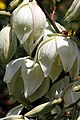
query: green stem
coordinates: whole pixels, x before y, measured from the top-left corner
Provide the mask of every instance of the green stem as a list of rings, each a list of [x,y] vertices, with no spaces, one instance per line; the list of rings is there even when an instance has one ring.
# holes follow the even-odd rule
[[[41,1],[42,0],[36,0],[39,5],[45,14],[46,16],[49,20],[56,31],[57,33],[61,33],[60,32],[55,23],[56,22],[52,20],[49,14],[42,4]]]

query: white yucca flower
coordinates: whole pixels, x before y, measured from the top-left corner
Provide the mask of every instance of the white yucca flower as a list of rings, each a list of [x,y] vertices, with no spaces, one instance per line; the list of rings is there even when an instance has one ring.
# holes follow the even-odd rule
[[[21,45],[22,43],[26,51],[30,54],[31,54],[33,50],[40,40],[42,38],[44,29],[46,24],[46,18],[44,13],[41,9],[36,3],[37,2],[32,1],[34,2],[29,2],[29,0],[24,0],[13,12],[12,14],[11,21],[13,28],[14,29],[17,36],[20,41]]]
[[[6,82],[8,86],[9,94],[12,95],[22,95],[22,94],[31,101],[33,101],[43,96],[44,95],[45,95],[49,88],[49,82],[50,82],[49,78],[44,78],[44,75],[39,64],[38,63],[34,64],[34,61],[26,57],[22,57],[24,58],[18,58],[20,59],[13,60],[8,63],[6,67],[6,70],[4,78],[4,82]],[[46,83],[46,88],[45,86]]]
[[[75,79],[76,77],[79,73],[80,56],[79,50],[75,42],[73,41],[68,37],[64,37],[60,35],[56,35],[58,36],[48,37],[48,39],[47,40],[43,40],[41,44],[39,45],[36,55],[36,57],[35,57],[41,66],[42,70],[43,70],[44,74],[45,77],[49,76],[53,81],[59,76],[63,69],[64,69],[65,72],[69,72],[70,75],[72,79]]]

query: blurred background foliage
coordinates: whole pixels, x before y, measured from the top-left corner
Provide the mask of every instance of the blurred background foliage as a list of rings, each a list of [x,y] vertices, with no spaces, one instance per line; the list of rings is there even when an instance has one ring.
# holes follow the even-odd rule
[[[3,83],[3,78],[5,70],[5,66],[0,60],[0,116],[1,118],[3,114],[3,117],[8,111],[10,109],[16,105],[17,104],[19,103],[14,103],[9,97],[7,88],[5,83]],[[69,23],[65,21],[64,20],[65,13],[66,13],[71,4],[73,0],[57,0],[56,6],[56,10],[55,21],[59,22],[59,23],[65,27],[65,28],[70,30],[71,29],[77,30],[79,25],[79,22],[69,22]],[[25,56],[26,54],[26,53],[22,47],[19,43],[18,41],[18,46],[15,54],[13,58],[11,59],[19,58],[17,57]],[[12,1],[10,0],[0,0],[0,11],[4,10],[6,11],[10,2]],[[49,12],[50,8],[50,0],[41,0],[42,3],[46,10]],[[0,29],[1,31],[2,27],[6,25],[6,21],[5,21],[4,17],[0,16]]]

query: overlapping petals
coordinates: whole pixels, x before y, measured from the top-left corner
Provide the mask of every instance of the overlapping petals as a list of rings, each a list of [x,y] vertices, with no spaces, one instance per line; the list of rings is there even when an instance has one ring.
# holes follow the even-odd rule
[[[25,1],[27,0],[24,0],[13,12],[12,14],[11,21],[13,28],[14,29],[17,36],[21,44],[23,44],[24,47],[26,51],[30,54],[31,54],[31,53],[40,40],[42,38],[44,29],[46,24],[46,18],[44,13],[38,5],[33,1],[34,2],[29,2],[29,0]]]
[[[49,75],[53,81],[57,78],[63,69],[64,69],[65,72],[69,72],[71,77],[73,78],[71,79],[75,79],[78,74],[79,74],[79,57],[77,56],[80,56],[79,50],[75,42],[73,42],[70,38],[66,37],[64,37],[59,35],[57,36],[53,36],[53,39],[52,37],[47,40],[44,41],[39,45],[38,50],[36,55],[38,56],[36,57],[44,73],[45,77]],[[74,69],[75,68],[77,69]]]
[[[11,95],[23,95],[31,101],[33,101],[43,96],[48,91],[49,87],[49,82],[50,82],[49,78],[46,78],[45,80],[44,75],[40,66],[38,63],[34,64],[34,61],[26,57],[22,58],[20,58],[12,61],[7,64],[6,69],[5,75],[4,78],[4,82],[6,82],[8,86],[10,96]],[[45,85],[46,83],[46,87],[44,87]]]

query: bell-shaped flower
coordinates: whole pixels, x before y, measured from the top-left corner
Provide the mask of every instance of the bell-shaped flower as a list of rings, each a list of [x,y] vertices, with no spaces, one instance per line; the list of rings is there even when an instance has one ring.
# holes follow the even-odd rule
[[[76,20],[80,19],[80,0],[74,0],[70,7],[65,16],[65,20],[70,21]]]
[[[13,12],[12,14],[11,21],[13,28],[20,42],[24,47],[26,51],[30,54],[31,54],[33,50],[38,43],[41,39],[43,35],[43,33],[46,23],[46,18],[44,13],[38,5],[33,1],[34,2],[29,2],[29,0],[24,0]]]
[[[8,86],[9,94],[12,95],[23,95],[31,101],[33,101],[43,96],[48,91],[49,87],[49,82],[50,82],[49,78],[44,79],[44,75],[41,68],[39,64],[37,63],[34,64],[34,61],[28,58],[29,57],[24,57],[22,58],[18,58],[20,59],[13,60],[7,64],[6,69],[6,70],[4,78],[4,82],[6,82]],[[45,85],[46,83],[46,87],[44,87]]]
[[[59,76],[63,69],[64,69],[65,72],[69,72],[70,75],[72,79],[75,79],[76,77],[79,73],[80,56],[79,50],[75,42],[73,41],[72,40],[72,39],[68,37],[64,37],[60,35],[56,35],[58,36],[49,37],[47,40],[43,40],[40,44],[37,50],[36,57],[35,57],[36,59],[39,63],[44,73],[44,74],[45,77],[49,76],[53,81]]]
[[[16,36],[14,32],[11,28],[10,26],[7,26],[3,28],[0,32],[0,58],[3,63],[8,63],[9,61],[13,56],[16,50],[17,45],[17,41]]]

